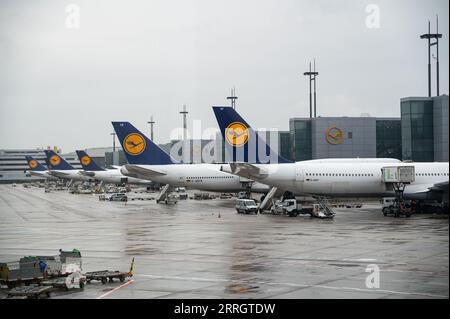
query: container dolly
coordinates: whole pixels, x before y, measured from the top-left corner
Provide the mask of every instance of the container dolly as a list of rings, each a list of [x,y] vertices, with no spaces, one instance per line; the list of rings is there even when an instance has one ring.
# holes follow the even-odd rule
[[[113,283],[114,279],[119,279],[120,282],[124,282],[126,278],[131,277],[133,276],[134,260],[134,258],[133,258],[130,266],[130,270],[128,272],[112,271],[106,270],[100,271],[88,272],[84,274],[86,277],[86,281],[89,285],[89,283],[94,280],[97,281],[101,281],[102,284],[106,284],[108,281]]]
[[[54,287],[50,286],[45,286],[29,285],[31,286],[18,287],[14,288],[8,292],[8,297],[10,298],[21,299],[38,299],[43,295],[48,298],[50,297],[50,294]]]

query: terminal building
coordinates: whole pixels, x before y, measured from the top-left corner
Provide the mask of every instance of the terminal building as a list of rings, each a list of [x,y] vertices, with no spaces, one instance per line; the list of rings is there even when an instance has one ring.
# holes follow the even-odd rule
[[[447,94],[435,97],[412,97],[402,98],[400,103],[401,109],[401,118],[349,117],[332,117],[298,118],[290,119],[289,125],[290,129],[290,159],[296,161],[327,158],[394,158],[405,161],[424,162],[447,162],[449,158],[449,98]]]
[[[418,162],[448,162],[449,158],[449,98],[447,94],[435,97],[409,97],[401,99],[401,111],[402,159]]]
[[[33,176],[25,172],[29,169],[25,156],[31,156],[37,160],[42,164],[45,165],[45,156],[44,149],[40,148],[35,149],[0,149],[0,183],[9,183],[42,180],[41,178]],[[76,156],[67,155],[69,156],[64,156],[69,163],[76,168],[82,168]],[[54,152],[59,152],[58,147],[53,148]]]
[[[292,118],[289,123],[290,129],[290,159],[297,161],[328,158],[394,158],[401,159],[402,154],[401,141],[401,120],[396,118],[355,117],[318,117],[314,118]]]

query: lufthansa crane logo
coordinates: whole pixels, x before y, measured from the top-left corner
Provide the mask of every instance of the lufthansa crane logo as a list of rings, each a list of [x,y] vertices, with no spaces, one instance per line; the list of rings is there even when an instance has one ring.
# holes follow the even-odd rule
[[[37,161],[35,160],[30,160],[29,163],[29,165],[31,169],[35,169],[38,165]]]
[[[54,155],[50,157],[50,164],[53,166],[58,166],[60,164],[61,160],[59,156],[58,155]]]
[[[89,156],[86,155],[81,158],[81,162],[84,166],[88,166],[91,162],[91,160]]]
[[[134,133],[127,135],[123,143],[124,150],[129,154],[135,156],[140,154],[144,151],[146,147],[146,143],[144,138],[140,134]]]
[[[330,144],[333,145],[338,145],[342,143],[344,138],[344,136],[343,131],[339,128],[335,127],[331,127],[329,128],[328,128],[325,134],[326,141]]]
[[[226,129],[225,134],[227,142],[233,146],[237,147],[245,145],[248,141],[249,137],[249,132],[247,126],[240,122],[234,122],[229,125]]]

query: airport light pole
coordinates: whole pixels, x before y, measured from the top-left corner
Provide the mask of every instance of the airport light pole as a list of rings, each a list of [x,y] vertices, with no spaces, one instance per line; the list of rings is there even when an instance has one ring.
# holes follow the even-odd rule
[[[150,136],[152,141],[154,141],[154,127],[155,121],[153,119],[153,114],[150,119],[151,120],[146,123],[150,124]]]
[[[306,76],[309,76],[309,90],[310,110],[310,118],[312,118],[313,116],[313,112],[312,93],[312,81],[314,81],[314,117],[317,117],[316,116],[316,77],[319,73],[315,71],[315,59],[314,62],[314,71],[312,71],[311,65],[311,61],[309,64],[309,72],[304,72],[305,77]]]
[[[314,117],[317,117],[317,107],[316,103],[317,99],[316,90],[316,78],[319,73],[317,72],[316,71],[316,67],[315,58],[314,60],[314,66],[313,70],[314,78],[313,77],[314,85]]]
[[[187,142],[187,117],[188,111],[186,110],[186,106],[184,103],[183,108],[183,110],[179,112],[183,117],[183,146],[182,150],[183,156],[183,161],[184,163],[188,163],[190,157],[187,151],[188,151]]]
[[[113,152],[115,152],[115,137],[116,133],[114,132],[113,132],[109,134],[113,136]]]
[[[234,110],[235,108],[235,102],[236,102],[235,100],[239,98],[235,95],[235,89],[233,86],[233,89],[231,91],[231,96],[227,97],[227,100],[231,100],[231,106]]]
[[[431,97],[431,47],[436,45],[437,50],[436,65],[436,69],[437,81],[436,85],[437,91],[437,96],[439,96],[439,39],[442,38],[442,34],[438,34],[438,16],[437,19],[437,32],[433,34],[431,32],[431,24],[429,20],[428,23],[428,33],[420,36],[420,39],[426,39],[428,42],[428,97]],[[436,40],[436,42],[431,42],[432,38]]]

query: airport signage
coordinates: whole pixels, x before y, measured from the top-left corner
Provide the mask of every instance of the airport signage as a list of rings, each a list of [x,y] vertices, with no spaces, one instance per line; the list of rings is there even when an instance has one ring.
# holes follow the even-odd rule
[[[325,133],[325,138],[328,144],[333,145],[338,145],[343,143],[344,137],[343,131],[339,128],[334,126],[329,128],[328,128],[326,132]]]

